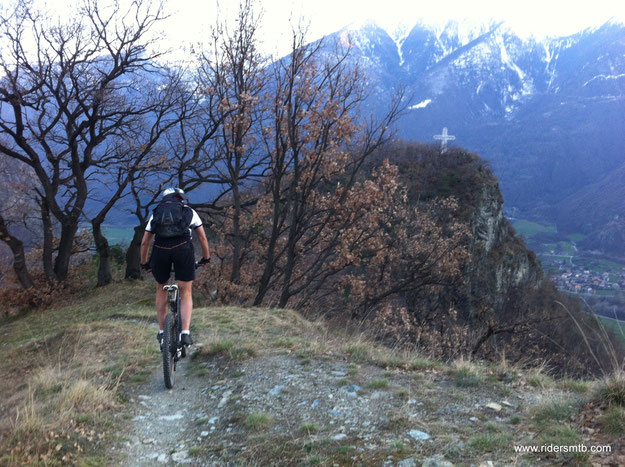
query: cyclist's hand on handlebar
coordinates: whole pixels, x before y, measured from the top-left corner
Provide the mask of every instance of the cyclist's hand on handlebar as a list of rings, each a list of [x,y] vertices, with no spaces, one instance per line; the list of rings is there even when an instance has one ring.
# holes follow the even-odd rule
[[[210,263],[211,259],[210,257],[206,258],[203,258],[195,264],[197,264],[197,267],[200,267],[206,264]]]
[[[149,262],[140,265],[142,270],[144,270],[148,272],[151,271],[151,267]]]

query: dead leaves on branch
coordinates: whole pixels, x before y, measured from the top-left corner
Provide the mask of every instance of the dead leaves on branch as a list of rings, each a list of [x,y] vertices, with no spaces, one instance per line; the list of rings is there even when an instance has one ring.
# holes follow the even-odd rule
[[[458,207],[456,200],[447,199],[416,206],[408,202],[405,188],[397,179],[397,168],[386,161],[368,177],[347,187],[340,180],[349,157],[338,157],[327,171],[323,183],[317,184],[307,197],[307,225],[298,241],[296,252],[298,259],[293,275],[292,289],[302,288],[293,301],[303,308],[314,302],[334,311],[340,306],[345,313],[360,313],[374,308],[381,317],[389,315],[391,309],[403,316],[400,327],[414,327],[416,321],[404,307],[395,307],[397,298],[407,292],[421,291],[429,293],[461,281],[462,266],[470,259],[465,246],[469,237],[468,226],[459,222],[440,222],[441,212],[454,212]],[[250,299],[260,276],[275,207],[270,193],[260,198],[254,209],[242,218],[242,229],[250,234],[247,241],[241,283],[230,297],[243,293],[237,300]],[[229,250],[224,232],[229,232],[230,216],[225,215],[215,254],[227,258]],[[288,231],[286,225],[277,240],[276,252],[284,252],[288,242]],[[281,255],[276,263],[276,285],[286,262],[286,255]],[[229,278],[228,261],[221,261],[219,278]],[[267,304],[278,295],[275,287],[265,300]],[[217,280],[228,291],[226,281]]]

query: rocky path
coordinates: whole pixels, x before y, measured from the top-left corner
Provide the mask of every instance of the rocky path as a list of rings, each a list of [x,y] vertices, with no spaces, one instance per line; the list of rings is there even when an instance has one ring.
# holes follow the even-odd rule
[[[197,408],[205,405],[205,382],[197,378],[185,376],[188,360],[184,359],[178,369],[176,385],[173,390],[167,390],[164,385],[162,371],[157,371],[150,380],[130,402],[135,408],[135,413],[128,427],[128,440],[122,442],[121,449],[122,454],[120,460],[123,465],[142,465],[191,463],[189,448],[199,437],[208,435],[208,431],[204,430],[199,432],[195,420],[206,417],[203,413],[198,412]]]
[[[233,359],[231,355],[203,353],[201,349],[197,356],[183,360],[173,391],[165,389],[159,370],[132,400],[134,412],[128,426],[128,437],[119,445],[121,463],[125,465],[238,465],[242,464],[263,465],[274,463],[281,465],[307,464],[338,465],[351,464],[412,466],[419,458],[419,465],[448,466],[467,456],[474,455],[463,440],[481,427],[496,424],[506,425],[524,403],[521,396],[509,395],[506,400],[490,392],[468,390],[460,392],[449,379],[434,372],[425,372],[416,380],[414,374],[387,371],[375,366],[354,364],[342,359],[313,359],[288,352],[271,352],[241,360]],[[475,465],[489,465],[491,454],[487,453]],[[306,455],[306,451],[332,454],[325,456]]]

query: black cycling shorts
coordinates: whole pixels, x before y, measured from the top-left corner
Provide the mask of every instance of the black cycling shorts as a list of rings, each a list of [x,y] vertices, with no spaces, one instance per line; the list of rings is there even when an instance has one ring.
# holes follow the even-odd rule
[[[191,281],[195,279],[195,256],[192,242],[189,240],[179,245],[172,247],[161,247],[154,245],[150,262],[152,273],[156,281],[160,284],[164,284],[168,282],[172,269],[172,263],[175,274],[175,279],[181,281]]]

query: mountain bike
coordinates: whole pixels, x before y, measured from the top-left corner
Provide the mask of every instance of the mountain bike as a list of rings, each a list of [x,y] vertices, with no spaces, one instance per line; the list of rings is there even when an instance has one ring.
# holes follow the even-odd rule
[[[163,372],[165,385],[167,389],[172,389],[175,381],[175,374],[178,361],[182,358],[186,358],[186,348],[181,342],[181,336],[182,326],[180,308],[180,296],[179,289],[177,284],[169,284],[162,287],[168,294],[168,300],[170,311],[165,318],[163,335],[161,347],[163,362]],[[195,264],[196,269],[202,265],[197,261]]]

